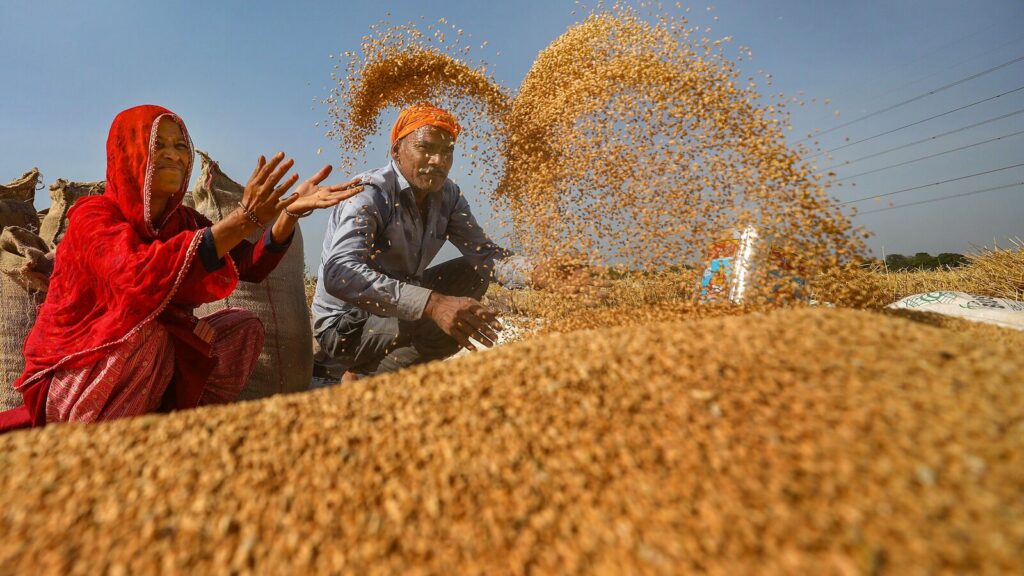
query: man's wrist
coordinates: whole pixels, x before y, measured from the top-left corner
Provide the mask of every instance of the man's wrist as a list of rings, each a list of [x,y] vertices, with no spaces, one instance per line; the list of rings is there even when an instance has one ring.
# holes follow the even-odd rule
[[[422,316],[429,319],[433,319],[433,312],[438,300],[438,295],[435,291],[431,291],[424,306]]]

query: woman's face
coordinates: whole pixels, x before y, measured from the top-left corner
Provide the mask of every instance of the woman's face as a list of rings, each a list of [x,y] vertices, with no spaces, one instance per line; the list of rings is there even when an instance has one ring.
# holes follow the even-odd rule
[[[179,125],[169,118],[165,117],[160,119],[157,131],[155,147],[151,161],[154,165],[153,175],[151,183],[151,194],[156,197],[163,198],[172,196],[180,190],[184,182],[191,155],[191,149]]]

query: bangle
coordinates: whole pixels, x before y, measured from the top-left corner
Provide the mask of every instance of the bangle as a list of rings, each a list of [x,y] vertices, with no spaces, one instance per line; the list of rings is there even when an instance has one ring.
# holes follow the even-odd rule
[[[313,213],[315,209],[311,209],[306,212],[301,214],[297,214],[289,211],[287,207],[282,210],[289,217],[295,219],[299,219],[307,216]]]
[[[243,212],[246,217],[260,229],[265,229],[265,225],[263,225],[253,212],[252,212],[241,202],[239,202],[239,206]]]

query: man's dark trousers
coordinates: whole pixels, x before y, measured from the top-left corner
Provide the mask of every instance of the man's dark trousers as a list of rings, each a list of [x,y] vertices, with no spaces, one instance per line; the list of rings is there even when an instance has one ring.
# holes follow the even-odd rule
[[[346,313],[337,324],[317,336],[322,351],[347,367],[349,371],[363,376],[391,372],[416,364],[449,357],[459,351],[459,346],[453,338],[442,331],[433,321],[426,318],[408,321],[374,315],[360,308],[354,308]],[[422,286],[449,296],[461,296],[482,299],[490,282],[480,275],[465,258],[461,257],[424,270]]]

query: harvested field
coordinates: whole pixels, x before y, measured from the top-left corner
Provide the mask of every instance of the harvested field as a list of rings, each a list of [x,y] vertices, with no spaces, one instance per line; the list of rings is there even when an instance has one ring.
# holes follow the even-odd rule
[[[969,265],[949,270],[890,272],[878,266],[868,269],[853,267],[832,270],[820,276],[815,283],[815,289],[819,299],[843,305],[866,308],[881,308],[907,296],[925,292],[943,290],[964,292],[1014,300],[1024,301],[1024,243],[1019,239],[1010,239],[1008,248],[995,247],[982,249],[973,254],[968,254]]]
[[[14,572],[211,572],[270,573],[311,570],[317,573],[834,573],[1020,573],[1024,543],[1024,362],[1016,345],[889,315],[863,311],[803,309],[550,335],[341,387],[235,405],[89,426],[64,425],[0,436],[0,565]]]

